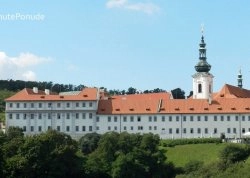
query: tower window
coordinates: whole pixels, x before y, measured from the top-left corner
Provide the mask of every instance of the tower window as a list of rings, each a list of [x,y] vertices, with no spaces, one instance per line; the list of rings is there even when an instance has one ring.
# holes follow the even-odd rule
[[[198,84],[198,93],[202,93],[202,84]]]

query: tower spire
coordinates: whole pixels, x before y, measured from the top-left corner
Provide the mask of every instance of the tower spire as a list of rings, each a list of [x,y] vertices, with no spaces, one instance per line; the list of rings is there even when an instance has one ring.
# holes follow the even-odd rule
[[[199,61],[195,67],[195,70],[198,72],[209,72],[211,68],[211,65],[207,63],[206,58],[207,60],[206,53],[206,44],[204,40],[204,25],[201,26],[201,31],[202,35],[201,37],[201,41],[199,45]]]
[[[241,88],[243,87],[243,81],[241,71],[241,67],[238,74],[238,80],[237,78],[238,82],[238,87]]]

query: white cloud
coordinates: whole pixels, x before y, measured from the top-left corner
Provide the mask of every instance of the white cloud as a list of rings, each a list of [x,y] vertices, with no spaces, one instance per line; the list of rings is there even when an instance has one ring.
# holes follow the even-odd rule
[[[26,71],[26,72],[22,74],[22,75],[24,79],[24,80],[29,81],[35,81],[36,79],[36,74],[32,71]]]
[[[35,72],[30,68],[34,67],[33,68],[43,63],[48,62],[52,59],[48,58],[40,57],[30,53],[20,53],[20,55],[16,57],[12,57],[8,56],[5,52],[0,52],[0,78],[3,79],[25,80],[29,80],[32,81],[36,80],[36,76]]]
[[[160,11],[160,7],[152,3],[144,3],[140,2],[136,3],[131,3],[127,0],[108,0],[107,4],[106,2],[106,7],[109,8],[119,8],[131,10],[135,11],[139,11],[143,12],[147,14],[152,14],[156,13]]]

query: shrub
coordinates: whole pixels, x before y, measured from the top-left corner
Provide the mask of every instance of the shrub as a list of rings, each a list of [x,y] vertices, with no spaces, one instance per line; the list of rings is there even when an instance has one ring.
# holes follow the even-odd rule
[[[245,145],[229,144],[222,150],[221,151],[219,154],[220,159],[224,162],[222,163],[228,164],[237,162],[245,160],[249,155],[249,147]]]
[[[172,147],[178,145],[196,144],[211,143],[221,143],[221,139],[217,138],[193,138],[191,139],[170,139],[162,140],[161,142],[161,146],[168,147]]]

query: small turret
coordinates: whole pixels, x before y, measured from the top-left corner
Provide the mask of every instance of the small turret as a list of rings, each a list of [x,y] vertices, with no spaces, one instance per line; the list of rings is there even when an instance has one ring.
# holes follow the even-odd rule
[[[238,75],[238,80],[237,78],[238,82],[238,87],[241,88],[243,87],[243,81],[241,71],[241,70],[240,68]]]

